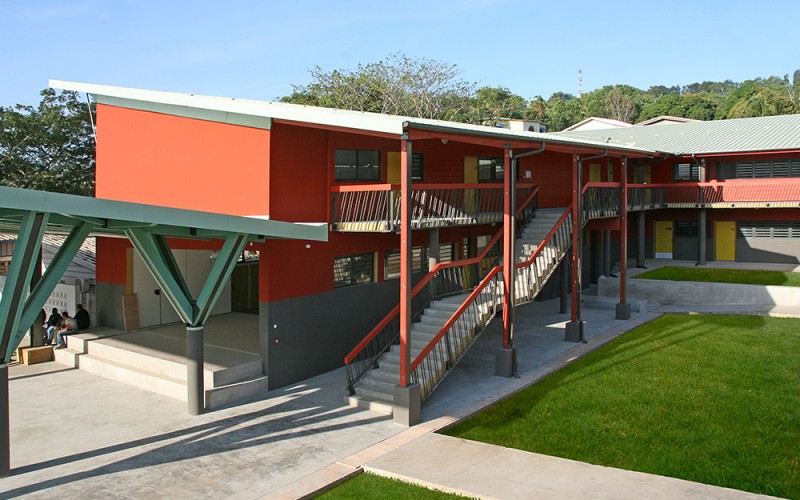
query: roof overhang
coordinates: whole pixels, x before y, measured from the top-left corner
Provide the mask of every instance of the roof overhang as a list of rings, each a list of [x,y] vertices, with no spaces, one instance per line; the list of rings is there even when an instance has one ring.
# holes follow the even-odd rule
[[[656,151],[636,147],[527,131],[514,131],[510,129],[446,121],[273,102],[199,95],[110,86],[57,80],[49,80],[50,87],[93,94],[98,103],[127,108],[268,129],[275,123],[281,122],[286,124],[390,138],[401,139],[408,130],[424,131],[431,135],[427,138],[445,138],[446,134],[462,142],[500,147],[510,143],[515,148],[536,147],[544,143],[549,150],[579,154],[594,154],[607,150],[613,155],[633,157],[648,157],[661,155]]]

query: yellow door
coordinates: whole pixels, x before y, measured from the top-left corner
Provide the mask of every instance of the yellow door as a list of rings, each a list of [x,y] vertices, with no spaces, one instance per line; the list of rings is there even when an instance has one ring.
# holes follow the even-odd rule
[[[673,221],[655,221],[655,257],[660,258],[671,259],[673,256]]]
[[[400,152],[389,151],[391,152],[387,152],[387,183],[392,184],[401,184],[401,177]]]
[[[589,182],[601,182],[601,164],[589,164]]]
[[[736,221],[715,221],[715,259],[723,261],[735,261],[736,226]]]
[[[479,182],[478,173],[478,157],[470,156],[464,157],[464,184],[476,184]],[[474,189],[466,189],[464,196],[464,211],[468,213],[475,212],[477,207],[477,194]]]
[[[642,167],[642,179],[639,181],[644,184],[651,184],[651,174],[650,165],[646,165]],[[645,194],[645,198],[644,202],[649,205],[651,203],[652,197],[651,193],[651,189],[646,189]]]

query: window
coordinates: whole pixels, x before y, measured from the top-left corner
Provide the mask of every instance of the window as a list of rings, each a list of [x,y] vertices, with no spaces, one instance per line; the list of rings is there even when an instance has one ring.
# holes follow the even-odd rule
[[[400,276],[400,249],[386,252],[384,274],[385,279],[396,278]],[[411,269],[412,273],[427,271],[427,247],[414,247],[412,250],[412,258]]]
[[[741,239],[748,238],[770,238],[774,239],[778,238],[782,239],[789,238],[796,239],[800,238],[800,221],[779,221],[740,221],[737,225],[737,237]]]
[[[334,258],[334,287],[340,287],[373,282],[374,280],[374,255],[370,253],[356,255],[339,257]]]
[[[335,152],[335,179],[337,182],[344,181],[380,181],[381,176],[380,167],[380,151],[370,150],[361,150],[337,149]]]
[[[699,224],[697,220],[678,220],[674,222],[674,227],[673,238],[697,238],[699,234]],[[706,238],[711,238],[711,230],[712,224],[706,223]]]
[[[699,167],[697,163],[681,163],[673,165],[673,181],[699,181]]]
[[[504,174],[504,158],[481,157],[478,161],[478,174],[479,182],[487,182],[502,181]]]
[[[717,178],[721,180],[739,178],[775,178],[800,177],[800,159],[780,160],[745,161],[735,162],[722,162],[717,164]]]
[[[422,181],[424,176],[424,159],[422,153],[412,153],[411,171],[412,170],[411,176],[413,181]]]

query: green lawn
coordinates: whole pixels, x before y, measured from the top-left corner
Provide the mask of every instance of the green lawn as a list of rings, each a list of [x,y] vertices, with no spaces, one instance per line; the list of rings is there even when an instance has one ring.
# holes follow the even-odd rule
[[[744,284],[790,286],[800,286],[800,273],[757,270],[743,270],[689,267],[672,267],[668,266],[652,270],[636,276],[634,278],[679,281],[718,282],[725,283]]]
[[[449,435],[588,462],[790,498],[800,498],[800,320],[743,316],[667,315],[630,332],[523,391],[446,431]]]
[[[388,500],[401,499],[420,499],[424,500],[455,499],[463,500],[465,497],[425,488],[400,481],[386,478],[368,473],[364,473],[346,481],[334,488],[316,497],[322,499],[339,499],[343,498],[362,499],[384,499]]]

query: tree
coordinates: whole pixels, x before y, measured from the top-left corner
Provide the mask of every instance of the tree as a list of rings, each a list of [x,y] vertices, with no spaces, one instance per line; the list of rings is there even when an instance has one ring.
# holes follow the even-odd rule
[[[528,102],[520,96],[512,93],[509,89],[502,87],[483,87],[477,90],[471,114],[472,114],[470,121],[478,124],[493,125],[497,120],[502,118],[521,119],[526,116],[526,109],[528,106]]]
[[[355,70],[342,69],[326,71],[318,66],[310,70],[311,84],[294,86],[292,95],[281,98],[283,102],[310,104],[326,107],[437,119],[466,120],[475,92],[475,85],[460,78],[460,71],[457,66],[426,58],[411,58],[397,52],[383,60],[365,65],[359,64]]]
[[[624,94],[620,89],[616,89],[607,95],[605,102],[605,106],[606,116],[613,119],[629,123],[633,121],[638,114],[635,103],[631,97]]]
[[[94,190],[95,145],[89,109],[75,92],[57,92],[51,89],[41,91],[42,99],[37,108],[18,104],[13,107],[0,107],[0,182],[8,186],[89,196],[93,196]]]

